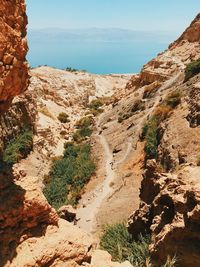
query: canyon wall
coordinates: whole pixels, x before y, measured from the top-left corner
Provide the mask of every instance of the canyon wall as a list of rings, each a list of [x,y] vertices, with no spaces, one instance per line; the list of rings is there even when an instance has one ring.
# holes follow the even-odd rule
[[[180,38],[171,45],[168,50],[161,54],[146,65],[139,76],[140,81],[137,86],[133,85],[136,91],[143,89],[139,86],[153,82],[152,85],[158,80],[160,84],[148,98],[148,102],[160,97],[160,101],[154,106],[150,115],[155,115],[155,110],[159,108],[165,108],[166,102],[162,102],[171,94],[179,94],[181,98],[180,104],[161,122],[157,130],[157,156],[153,159],[147,160],[144,164],[144,171],[140,194],[140,203],[139,207],[130,218],[128,226],[130,233],[136,237],[141,233],[145,234],[149,233],[151,236],[150,250],[155,266],[162,266],[167,259],[168,256],[172,258],[175,256],[177,260],[177,266],[190,267],[198,266],[200,261],[200,250],[199,246],[200,238],[199,232],[200,222],[200,185],[199,181],[200,173],[200,109],[199,105],[200,89],[200,75],[197,75],[184,83],[184,73],[185,65],[195,59],[200,59],[200,14],[192,23],[181,36]],[[166,59],[169,64],[167,66],[162,60]],[[151,88],[146,85],[144,90]]]
[[[0,112],[4,111],[10,104],[14,96],[18,95],[27,89],[28,81],[28,68],[27,63],[25,59],[28,47],[27,44],[26,35],[27,17],[25,11],[25,2],[22,0],[0,0]]]

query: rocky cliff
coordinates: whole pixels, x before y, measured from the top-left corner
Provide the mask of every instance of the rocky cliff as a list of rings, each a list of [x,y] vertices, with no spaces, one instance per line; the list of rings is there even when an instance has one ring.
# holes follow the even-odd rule
[[[143,97],[154,103],[148,117],[147,122],[153,117],[161,122],[157,125],[156,150],[157,155],[149,158],[156,158],[152,159],[146,158],[144,162],[144,170],[140,193],[140,202],[139,209],[136,210],[129,220],[129,230],[136,238],[139,233],[149,233],[151,236],[151,242],[150,249],[153,260],[157,266],[162,266],[168,257],[177,257],[177,266],[198,266],[200,260],[199,239],[200,215],[199,211],[200,207],[199,199],[200,185],[199,180],[200,174],[199,159],[200,153],[199,149],[200,145],[200,126],[199,119],[200,113],[199,104],[200,88],[199,90],[200,75],[197,75],[184,84],[184,66],[191,61],[200,57],[199,51],[200,33],[200,18],[199,14],[189,27],[177,41],[170,45],[169,49],[146,65],[141,72],[138,85],[135,88],[135,93],[144,90]],[[170,94],[181,97],[172,111],[167,110]],[[167,59],[167,63],[171,62],[168,66],[164,64],[164,60],[160,66],[159,63],[161,59]],[[151,85],[142,86],[140,85],[151,83]],[[149,127],[154,127],[151,123]],[[147,138],[146,143],[150,142]],[[158,103],[155,99],[159,99]]]
[[[160,54],[145,65],[142,69],[139,75],[133,76],[131,80],[127,83],[127,88],[138,88],[138,87],[155,83],[155,88],[158,82],[160,83],[167,80],[172,76],[175,75],[185,68],[186,64],[193,60],[200,58],[200,44],[199,46],[200,38],[200,15],[198,15],[191,24],[181,36],[180,38],[176,40],[173,44],[171,44],[167,50]]]
[[[25,4],[23,0],[13,0],[9,1],[1,0],[0,3],[0,78],[0,111],[2,111],[9,105],[13,98],[15,96],[26,90],[28,81],[27,76],[27,63],[25,58],[27,51],[28,47],[27,46],[26,33],[27,17],[25,11]]]

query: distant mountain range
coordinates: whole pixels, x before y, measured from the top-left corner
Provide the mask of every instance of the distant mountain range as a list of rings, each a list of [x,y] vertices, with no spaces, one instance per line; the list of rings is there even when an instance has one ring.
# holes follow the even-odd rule
[[[126,41],[135,42],[142,42],[140,41],[146,42],[155,40],[157,42],[169,42],[175,39],[177,34],[173,33],[157,32],[149,32],[137,31],[125,29],[111,28],[103,29],[99,28],[79,29],[69,29],[51,28],[45,29],[29,30],[28,35],[30,41],[35,41],[44,42],[64,40],[71,41],[86,41],[109,42],[128,42]]]

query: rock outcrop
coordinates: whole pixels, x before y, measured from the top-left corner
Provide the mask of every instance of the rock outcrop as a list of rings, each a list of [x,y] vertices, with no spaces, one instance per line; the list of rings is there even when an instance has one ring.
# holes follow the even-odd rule
[[[152,256],[160,267],[166,260],[169,255],[172,259],[176,255],[179,264],[184,267],[189,266],[198,266],[200,258],[200,251],[199,247],[200,237],[199,231],[200,223],[200,186],[199,179],[200,167],[185,166],[176,174],[162,173],[161,175],[157,170],[156,162],[149,162],[147,168],[142,185],[141,194],[142,201],[139,209],[129,221],[129,231],[136,236],[140,233],[151,233],[152,238],[150,248]]]
[[[200,184],[199,180],[200,174],[199,159],[200,153],[199,149],[200,145],[199,106],[199,96],[200,92],[199,87],[200,75],[197,75],[188,82],[184,84],[180,82],[170,88],[171,92],[182,92],[181,104],[173,110],[169,117],[161,123],[159,130],[160,134],[159,137],[158,156],[156,160],[151,160],[147,161],[143,179],[141,184],[140,199],[141,199],[139,208],[131,217],[129,221],[129,231],[136,237],[141,233],[150,233],[152,238],[150,248],[152,258],[159,267],[165,263],[168,256],[172,257],[177,256],[177,264],[184,267],[188,266],[193,267],[198,266],[200,259],[199,241],[200,241],[199,229],[200,223]]]
[[[12,0],[8,1],[4,0],[0,0],[0,112],[4,111],[10,104],[14,96],[18,95],[22,92],[26,90],[28,82],[27,76],[28,74],[28,68],[26,60],[27,46],[26,33],[27,17],[25,11],[25,5],[24,0]]]
[[[158,82],[162,82],[168,79],[183,70],[188,63],[199,58],[200,56],[200,16],[199,14],[178,40],[171,44],[167,50],[160,54],[145,65],[142,69],[138,77],[134,76],[132,78],[127,84],[127,88],[137,88],[146,85],[148,85],[156,81]]]

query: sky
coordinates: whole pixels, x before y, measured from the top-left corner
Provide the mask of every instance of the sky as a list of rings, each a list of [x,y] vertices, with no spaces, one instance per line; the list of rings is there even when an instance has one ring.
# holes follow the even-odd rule
[[[200,11],[200,0],[26,0],[29,20],[29,29],[60,28],[75,29],[96,27],[99,28],[119,28],[143,31],[179,32],[182,32]]]

